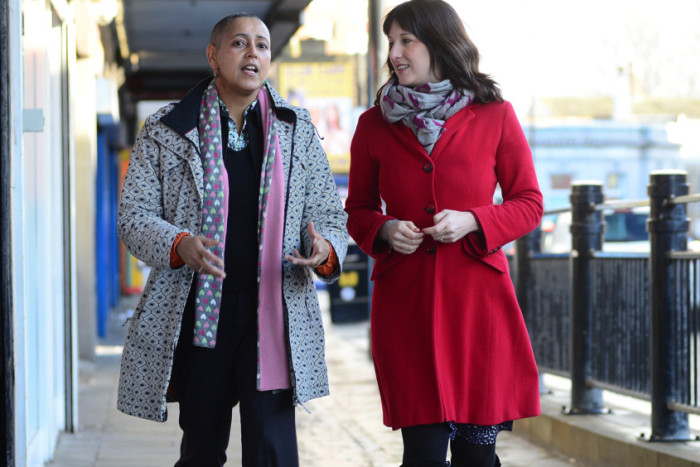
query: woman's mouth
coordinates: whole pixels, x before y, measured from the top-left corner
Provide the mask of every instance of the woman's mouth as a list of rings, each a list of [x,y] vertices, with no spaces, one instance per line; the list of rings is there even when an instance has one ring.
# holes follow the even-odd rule
[[[248,74],[257,74],[258,72],[258,67],[254,65],[247,65],[243,67],[242,66],[242,71]]]

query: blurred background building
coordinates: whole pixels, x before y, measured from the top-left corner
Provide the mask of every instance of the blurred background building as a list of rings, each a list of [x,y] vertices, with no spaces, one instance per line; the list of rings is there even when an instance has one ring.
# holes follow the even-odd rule
[[[310,109],[342,192],[346,191],[350,142],[358,115],[372,104],[377,87],[385,80],[386,41],[381,32],[381,17],[396,0],[8,0],[0,3],[0,248],[3,256],[0,266],[0,351],[4,364],[0,366],[0,447],[7,465],[42,465],[51,458],[59,432],[77,429],[77,360],[93,360],[107,328],[107,315],[123,295],[139,293],[149,270],[121,248],[115,230],[118,193],[132,143],[143,119],[162,104],[179,99],[193,84],[211,74],[204,53],[211,27],[222,16],[244,10],[261,16],[271,29],[274,60],[269,79],[292,102]],[[700,3],[690,0],[590,1],[576,6],[555,0],[484,2],[465,2],[451,1],[463,17],[469,33],[481,51],[483,70],[493,75],[515,107],[530,142],[547,208],[566,204],[571,182],[587,178],[603,181],[608,197],[644,198],[649,171],[662,168],[688,169],[693,193],[700,189]],[[698,214],[692,211],[694,236],[700,237]]]

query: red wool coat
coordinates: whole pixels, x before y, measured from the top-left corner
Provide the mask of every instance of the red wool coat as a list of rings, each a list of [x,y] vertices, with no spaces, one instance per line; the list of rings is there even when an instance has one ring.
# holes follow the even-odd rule
[[[538,375],[530,341],[508,272],[507,260],[500,247],[532,231],[542,217],[542,200],[529,147],[510,103],[472,104],[447,120],[444,131],[429,157],[409,128],[402,123],[386,123],[377,105],[361,115],[352,143],[349,193],[346,203],[349,233],[364,251],[377,259],[371,276],[374,283],[371,315],[372,351],[386,425],[395,428],[448,421],[489,425],[540,414]],[[432,227],[434,214],[446,209],[473,212],[482,230],[452,244],[439,244],[427,235],[419,249],[409,256],[389,251],[386,242],[375,242],[385,221],[390,219],[411,220],[420,228]],[[497,183],[501,187],[503,204],[493,205],[493,198]],[[382,199],[387,213],[382,213]]]

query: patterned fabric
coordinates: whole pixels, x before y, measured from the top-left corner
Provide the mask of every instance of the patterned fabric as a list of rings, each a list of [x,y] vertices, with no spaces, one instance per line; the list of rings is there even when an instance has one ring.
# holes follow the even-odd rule
[[[225,244],[228,209],[228,177],[223,162],[223,155],[219,99],[214,80],[212,81],[203,94],[200,107],[198,127],[201,159],[204,169],[204,194],[202,212],[201,232],[209,239],[216,239],[220,243],[210,248],[212,253],[223,261]],[[216,338],[222,294],[223,278],[204,273],[198,273],[196,279],[195,316],[193,345],[208,348],[215,348]]]
[[[495,425],[489,426],[449,422],[451,430],[450,439],[462,439],[472,444],[485,445],[491,445],[496,443],[497,435],[502,431],[512,431],[513,427],[513,422],[509,421]]]
[[[382,97],[379,102],[385,120],[392,123],[402,121],[412,129],[417,138],[428,154],[431,154],[433,148],[441,134],[446,120],[471,103],[473,99],[473,92],[455,89],[449,80],[444,80],[438,83],[428,83],[412,88],[392,83],[387,83],[384,88]]]
[[[152,267],[140,301],[130,322],[121,362],[117,408],[126,414],[162,422],[167,419],[166,393],[171,376],[174,351],[179,336],[183,312],[194,272],[187,267],[170,269],[170,251],[175,237],[184,230],[194,235],[200,231],[204,176],[199,150],[199,138],[195,123],[175,129],[160,120],[177,115],[179,120],[188,120],[187,96],[180,103],[164,107],[147,119],[134,145],[119,204],[118,227],[120,237],[132,254]],[[341,265],[346,253],[348,237],[345,227],[346,219],[327,159],[316,136],[308,111],[289,106],[269,85],[268,90],[277,116],[286,115],[277,121],[277,131],[288,194],[284,224],[283,253],[297,249],[303,253],[311,251],[312,240],[305,228],[311,220],[322,236],[331,242]],[[286,331],[285,337],[289,352],[289,372],[295,405],[328,394],[328,382],[324,351],[325,342],[321,314],[311,269],[283,261],[282,266],[282,284]],[[193,90],[195,116],[206,83]],[[334,282],[342,272],[340,268],[331,276],[318,278],[325,282]]]
[[[222,118],[226,118],[228,123],[228,131],[227,146],[234,151],[239,151],[247,147],[249,143],[249,134],[247,128],[247,116],[250,111],[254,109],[257,103],[257,99],[245,109],[243,116],[243,127],[238,134],[235,122],[231,117],[225,104],[219,97],[219,106],[221,110],[221,114]]]

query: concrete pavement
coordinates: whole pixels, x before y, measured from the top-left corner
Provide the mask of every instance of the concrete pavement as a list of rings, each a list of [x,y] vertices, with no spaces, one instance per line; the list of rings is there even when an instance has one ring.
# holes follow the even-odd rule
[[[330,324],[327,293],[319,292],[327,332],[327,357],[332,396],[308,402],[309,414],[300,408],[297,413],[298,440],[301,466],[368,467],[400,466],[402,446],[400,433],[383,426],[380,401],[369,354],[369,323]],[[124,467],[128,466],[151,467],[172,466],[177,459],[180,437],[177,404],[169,404],[169,420],[163,424],[142,420],[122,414],[116,410],[116,392],[119,367],[119,346],[123,341],[125,329],[121,324],[135,303],[136,298],[126,298],[119,309],[114,311],[109,335],[98,349],[98,359],[94,362],[80,362],[79,415],[79,432],[70,434],[64,433],[60,437],[54,460],[47,465],[55,467]],[[498,440],[498,452],[504,466],[560,467],[583,464],[555,452],[550,452],[514,434],[502,432]],[[235,409],[227,465],[240,465],[240,433],[237,414]]]

